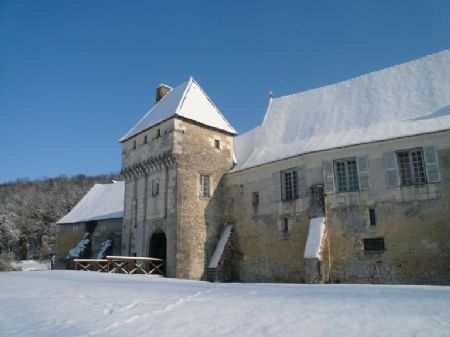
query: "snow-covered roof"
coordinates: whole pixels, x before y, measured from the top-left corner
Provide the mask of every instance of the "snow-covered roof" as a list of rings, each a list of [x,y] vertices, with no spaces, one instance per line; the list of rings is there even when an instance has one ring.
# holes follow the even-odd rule
[[[224,230],[214,251],[209,264],[207,268],[217,268],[219,262],[223,254],[224,249],[227,242],[231,233],[232,227],[234,226],[230,225],[227,225]]]
[[[237,165],[232,171],[237,171],[293,156],[311,152],[432,132],[450,129],[450,50],[446,50],[406,63],[381,70],[335,84],[295,94],[271,99],[262,125],[234,138],[234,149],[237,159]]]
[[[320,249],[322,241],[325,225],[325,217],[318,217],[310,219],[307,239],[305,247],[304,256],[305,259],[312,259],[320,257]]]
[[[68,214],[61,218],[57,223],[58,224],[83,222],[106,219],[119,218],[123,217],[124,203],[124,195],[125,183],[122,181],[111,184],[95,184],[89,191]]]
[[[188,81],[173,89],[168,93],[148,111],[134,127],[119,140],[122,142],[143,131],[165,120],[174,116],[180,116],[233,134],[237,133],[202,89],[191,76]]]

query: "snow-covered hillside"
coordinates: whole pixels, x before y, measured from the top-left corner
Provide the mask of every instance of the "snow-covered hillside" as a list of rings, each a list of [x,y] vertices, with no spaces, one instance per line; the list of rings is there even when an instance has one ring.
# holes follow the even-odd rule
[[[221,284],[150,277],[73,271],[41,271],[37,272],[12,272],[0,274],[0,336],[65,336],[268,336],[450,336],[450,287],[426,286],[325,285],[253,284]]]

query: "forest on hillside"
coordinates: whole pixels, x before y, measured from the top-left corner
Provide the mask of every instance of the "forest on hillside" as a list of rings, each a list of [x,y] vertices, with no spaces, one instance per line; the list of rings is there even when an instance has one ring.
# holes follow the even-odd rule
[[[0,254],[10,254],[19,259],[48,259],[53,252],[56,240],[56,222],[76,205],[95,183],[110,183],[114,180],[120,180],[120,176],[116,174],[93,176],[77,175],[72,177],[62,176],[31,181],[26,179],[20,179],[14,182],[0,184]]]

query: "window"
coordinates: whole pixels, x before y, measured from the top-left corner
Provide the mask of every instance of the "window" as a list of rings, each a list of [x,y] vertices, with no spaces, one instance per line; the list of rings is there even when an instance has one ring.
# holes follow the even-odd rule
[[[157,129],[157,137],[155,138],[160,138],[161,136],[161,130],[159,129]]]
[[[414,150],[401,151],[397,152],[397,156],[399,169],[399,173],[401,181],[401,185],[409,185],[426,184],[426,177],[424,161],[422,149],[412,149]]]
[[[146,144],[148,141],[148,137],[146,134],[144,137],[144,142],[142,143]]]
[[[133,150],[136,149],[136,140],[133,140]]]
[[[289,222],[287,217],[285,217],[283,218],[282,227],[282,232],[286,234],[287,232],[288,234],[288,222]]]
[[[209,197],[210,181],[210,175],[200,174],[200,188],[199,195],[202,197]]]
[[[159,195],[159,190],[160,184],[159,179],[154,179],[152,182],[152,195],[155,196]]]
[[[376,216],[375,209],[369,209],[369,218],[370,226],[375,226],[376,224]]]
[[[371,252],[384,251],[385,249],[384,238],[374,238],[372,239],[364,239],[364,251]]]
[[[336,182],[337,192],[353,192],[359,190],[357,165],[356,159],[347,159],[343,160],[338,160],[334,162],[335,170]]]
[[[252,204],[254,208],[258,207],[259,203],[259,192],[253,192],[252,195]]]
[[[220,140],[215,139],[214,142],[215,147],[216,149],[220,149]]]
[[[297,171],[295,170],[291,170],[282,172],[283,200],[287,201],[297,199],[298,197],[298,182]]]

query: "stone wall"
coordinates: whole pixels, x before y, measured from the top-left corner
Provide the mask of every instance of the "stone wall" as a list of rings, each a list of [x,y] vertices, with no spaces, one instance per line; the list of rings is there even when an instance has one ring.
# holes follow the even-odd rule
[[[74,248],[80,241],[83,237],[86,231],[86,222],[78,222],[80,223],[62,224],[57,225],[57,241],[55,255],[55,264],[57,269],[61,269],[65,268],[64,259],[67,255],[70,249]],[[118,218],[116,219],[97,220],[96,223],[95,229],[92,235],[92,254],[91,258],[96,258],[99,251],[102,246],[103,242],[109,239],[113,239],[113,254],[120,255],[121,249],[122,218]]]
[[[172,277],[196,279],[206,278],[205,269],[223,227],[222,189],[221,178],[232,166],[233,161],[232,150],[232,136],[226,133],[182,118],[172,118],[128,140],[123,144],[122,173],[125,177],[125,208],[124,213],[122,255],[149,256],[149,243],[154,232],[164,232],[167,240],[167,276]],[[210,197],[199,197],[199,174],[206,174],[210,176]],[[155,196],[153,184],[157,180],[159,184],[159,191]]]
[[[241,279],[245,281],[303,282],[310,278],[305,267],[303,256],[309,218],[317,216],[311,186],[323,184],[322,161],[333,160],[367,155],[369,168],[369,189],[365,191],[338,193],[327,193],[326,198],[326,229],[321,258],[321,277],[324,282],[421,283],[438,284],[450,284],[450,218],[449,213],[450,173],[450,132],[429,134],[308,154],[225,175],[225,205],[226,221],[235,225],[236,239],[243,257],[240,263]],[[437,149],[442,179],[437,183],[429,183],[424,185],[389,188],[386,183],[383,154],[387,152],[434,145]],[[307,193],[294,201],[282,201],[274,179],[283,170],[294,169],[301,166],[305,168]],[[384,238],[385,251],[376,253],[364,251],[364,239]],[[377,222],[375,226],[369,225],[369,207],[375,210]],[[252,203],[252,192],[259,192],[259,204],[256,208]],[[284,218],[288,219],[288,232],[281,232]]]
[[[177,164],[177,199],[177,277],[193,279],[206,279],[206,267],[225,225],[223,215],[223,188],[222,177],[233,166],[232,143],[232,136],[224,132],[203,126],[188,120],[178,118],[174,121],[176,129],[182,131],[175,134],[174,153]],[[200,173],[210,176],[209,197],[200,196]],[[216,140],[220,142],[218,150],[216,147]]]
[[[331,260],[330,277],[333,282],[366,283],[436,284],[450,284],[450,200],[449,196],[450,186],[450,149],[438,151],[442,179],[440,183],[398,187],[391,190],[384,196],[384,200],[363,199],[356,196],[349,196],[348,202],[337,202],[337,198],[327,198],[327,218],[330,224],[329,229]],[[369,252],[364,250],[364,239],[384,238],[385,251]],[[368,208],[375,209],[376,225],[370,226]]]
[[[165,234],[167,242],[166,268],[167,276],[176,277],[176,163],[173,155],[175,134],[180,131],[174,129],[174,119],[169,119],[129,139],[123,143],[122,162],[122,173],[125,178],[125,190],[124,217],[122,229],[122,255],[150,256],[150,241],[153,233],[161,232]]]

